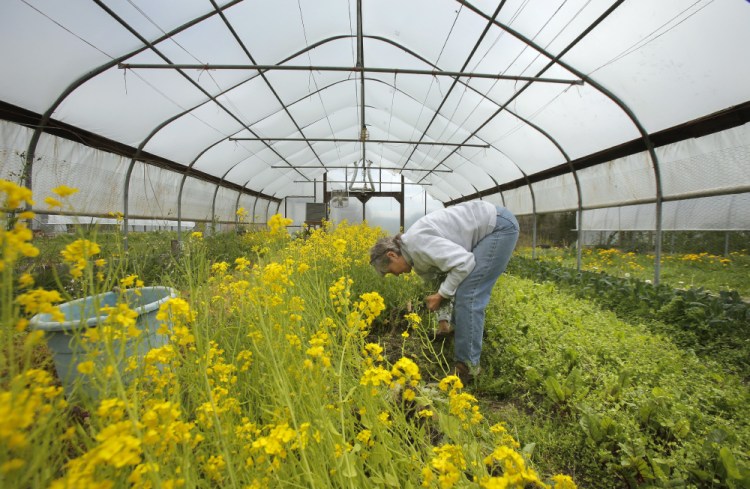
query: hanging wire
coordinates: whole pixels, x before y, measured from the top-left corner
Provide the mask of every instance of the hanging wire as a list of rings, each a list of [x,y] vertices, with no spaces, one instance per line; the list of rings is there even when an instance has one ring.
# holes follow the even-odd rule
[[[480,100],[461,124],[455,124],[453,120],[458,109],[461,105],[461,103],[469,88],[467,82],[450,116],[443,116],[448,122],[437,137],[437,139],[442,139],[450,126],[456,127],[448,139],[452,138],[457,134],[459,130],[476,110],[481,102]],[[500,33],[482,57],[477,61],[472,69],[475,70],[504,35],[505,31],[500,31]],[[523,11],[530,0],[527,0],[512,14],[510,22],[513,22]],[[429,157],[431,151],[440,151],[440,148],[428,148],[425,152],[420,164],[421,167]],[[496,79],[491,88],[500,81]]]
[[[114,57],[102,50],[97,46],[93,44],[52,18],[45,13],[40,10],[36,7],[32,5],[26,0],[21,0],[25,5],[34,10],[47,19],[59,27],[102,54],[110,59],[114,59]]]
[[[479,99],[471,110],[467,115],[459,124],[455,124],[455,130],[450,136],[451,139],[457,135],[461,127],[466,126],[468,121],[476,112],[484,99]],[[531,39],[536,39],[545,28],[559,13],[568,1],[566,0],[555,11],[537,31]],[[560,30],[546,46],[550,45],[556,39],[564,32],[565,28],[571,24],[580,14],[590,2],[590,1],[580,8],[572,17]],[[487,57],[500,39],[504,36],[505,32],[501,31],[499,35],[481,58],[474,64],[474,70]],[[530,47],[527,43],[516,56],[500,74],[507,73],[508,70]],[[509,21],[508,25],[511,25],[521,14],[529,2],[528,0],[518,8]],[[459,106],[461,106],[461,102],[468,89],[466,85],[459,101],[456,105],[450,119],[452,121]],[[534,61],[539,58],[540,54],[537,55],[520,73],[525,73]],[[495,80],[486,92],[491,92],[499,82],[499,80]],[[508,132],[512,133],[518,130],[522,125],[518,124]],[[493,144],[500,140],[502,138],[493,139]],[[447,129],[447,125],[443,132],[440,136],[441,138]],[[479,153],[477,152],[471,154],[474,155]]]
[[[415,124],[412,129],[412,132],[409,139],[414,140],[417,129],[433,86],[436,80],[436,76],[433,76],[422,103],[421,104],[421,108]],[[441,59],[445,49],[450,39],[459,17],[463,9],[463,5],[462,3],[457,11],[451,26],[446,36],[436,61],[434,64],[439,65]],[[410,146],[406,144],[399,160],[403,161],[406,154],[409,150]],[[426,151],[428,152],[433,148],[430,148]]]
[[[704,0],[698,0],[692,4],[649,33],[649,34],[633,44],[611,59],[607,61],[586,75],[590,75],[628,55],[639,50],[672,30],[714,2],[714,0],[710,0],[704,5],[698,8],[684,18],[680,20],[673,25],[667,28],[667,26],[675,21]],[[656,33],[665,27],[663,32]]]
[[[313,71],[311,69],[310,75],[318,98],[322,107],[328,127],[333,137],[335,137],[334,130],[327,110],[324,103],[320,89]],[[305,42],[305,47],[309,48],[309,43],[306,30],[302,8],[301,1],[299,0],[297,2],[303,34]],[[343,165],[340,146],[338,143],[334,143],[336,150],[339,165]],[[310,65],[313,65],[310,53],[308,49],[306,52]]]
[[[397,74],[395,71],[393,75],[394,76],[392,88],[393,89],[390,107],[389,112],[389,117],[387,129],[386,138],[391,138],[391,126],[393,115],[393,110],[395,97],[397,90]],[[383,166],[382,162],[383,158],[383,150],[381,149],[380,155],[379,166]],[[385,148],[382,144],[380,148]]]

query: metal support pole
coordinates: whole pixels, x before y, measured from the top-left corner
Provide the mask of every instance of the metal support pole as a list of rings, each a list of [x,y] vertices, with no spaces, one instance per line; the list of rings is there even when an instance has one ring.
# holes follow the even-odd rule
[[[317,66],[283,65],[235,64],[180,64],[118,63],[118,69],[162,69],[199,70],[203,71],[214,70],[252,70],[267,71],[271,70],[282,71],[306,71],[360,73],[378,73],[402,75],[406,74],[413,75],[419,75],[476,78],[563,84],[574,85],[584,85],[583,79],[567,79],[527,76],[517,76],[457,71],[424,70],[410,69],[363,67],[355,66]]]
[[[324,142],[337,143],[362,142],[361,138],[357,139],[353,138],[307,138],[285,137],[229,137],[228,141],[263,141],[286,142]],[[373,143],[417,145],[438,146],[461,147],[489,148],[490,144],[468,143],[456,143],[431,141],[395,140],[383,139],[367,139],[367,142]],[[290,168],[288,166],[279,168]],[[326,168],[331,168],[327,165]]]

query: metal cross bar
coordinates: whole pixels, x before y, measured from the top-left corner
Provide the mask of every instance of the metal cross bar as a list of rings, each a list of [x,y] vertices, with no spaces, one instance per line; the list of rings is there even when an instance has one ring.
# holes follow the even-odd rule
[[[498,74],[455,71],[425,70],[392,68],[324,66],[274,65],[237,64],[155,64],[119,63],[117,68],[124,69],[181,69],[188,70],[192,69],[199,70],[252,70],[267,71],[271,70],[284,71],[320,71],[366,73],[404,74],[493,79],[565,84],[574,85],[583,85],[583,79],[567,79],[527,76],[502,75]]]
[[[443,170],[433,169],[413,168],[391,167],[371,167],[371,169],[376,170],[403,171],[425,172],[436,173],[453,173],[453,170]],[[327,170],[336,169],[352,169],[352,166],[298,166],[294,165],[292,166],[271,166],[270,169],[323,169]]]
[[[292,137],[284,138],[258,137],[229,137],[229,141],[280,141],[303,142],[309,141],[312,142],[362,142],[362,139],[352,138],[296,138]],[[489,144],[456,143],[440,142],[419,141],[397,140],[375,139],[368,139],[364,142],[373,143],[396,144],[409,144],[424,145],[447,146],[474,147],[481,148],[489,148]]]
[[[403,185],[429,186],[434,185],[431,183],[414,183],[404,182]],[[379,182],[378,185],[382,187],[384,185],[402,185],[402,182]],[[328,180],[327,183],[338,183],[351,184],[351,181],[338,181]],[[313,183],[306,180],[296,180],[292,183]],[[356,187],[347,190],[356,192],[360,190]],[[370,193],[376,191],[364,190],[365,192]]]

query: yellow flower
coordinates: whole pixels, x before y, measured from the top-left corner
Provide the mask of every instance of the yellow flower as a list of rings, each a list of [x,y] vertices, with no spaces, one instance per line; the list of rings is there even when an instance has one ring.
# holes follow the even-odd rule
[[[26,227],[24,223],[17,221],[12,229],[6,231],[0,228],[0,249],[2,254],[0,261],[0,271],[4,270],[6,265],[12,265],[20,256],[33,257],[39,255],[39,250],[30,243],[33,237],[32,231]]]
[[[62,203],[57,199],[52,197],[47,197],[43,200],[48,206],[50,208],[62,207]]]
[[[17,296],[16,301],[23,309],[28,314],[46,313],[51,314],[54,321],[64,321],[65,317],[59,309],[54,303],[61,302],[63,299],[59,292],[55,291],[49,291],[39,288],[24,293]]]
[[[203,233],[199,231],[195,231],[197,232],[192,232],[190,236],[192,240],[193,239],[198,240],[202,240],[203,236]]]
[[[554,489],[577,489],[577,486],[570,477],[566,475],[559,474],[552,477],[552,481],[554,482]]]
[[[0,474],[6,474],[13,471],[25,467],[25,461],[19,458],[15,458],[7,461],[0,465]]]
[[[130,275],[120,280],[120,285],[124,288],[133,287],[140,288],[144,286],[144,281],[137,279],[138,275]],[[136,295],[140,295],[140,291],[135,291]]]
[[[383,425],[387,426],[391,426],[392,422],[390,418],[390,413],[384,411],[378,414],[378,419]]]
[[[466,462],[460,446],[450,444],[446,444],[439,447],[433,448],[434,456],[426,467],[422,468],[423,483],[423,487],[432,487],[436,476],[438,484],[441,489],[447,489],[451,488],[458,482],[466,468]]]
[[[71,275],[75,278],[81,278],[83,270],[92,256],[98,254],[101,250],[98,244],[86,239],[79,239],[69,244],[60,252],[64,261],[71,266]]]
[[[24,273],[19,277],[18,281],[20,289],[21,288],[27,288],[33,285],[34,283],[34,279],[32,275],[28,273]]]
[[[247,268],[251,265],[251,262],[247,259],[243,257],[238,257],[240,258],[235,259],[235,268],[237,271],[241,271]]]
[[[73,188],[66,185],[61,185],[51,190],[51,191],[60,197],[64,198],[74,194],[78,192],[78,188]]]
[[[33,205],[35,203],[31,200],[32,194],[31,190],[25,187],[20,186],[11,181],[0,179],[0,194],[5,194],[5,203],[4,207],[11,209],[19,208],[24,201],[29,205]]]
[[[412,313],[406,314],[404,317],[407,321],[410,327],[415,327],[421,324],[422,320],[420,316],[413,312]]]
[[[346,248],[347,244],[345,240],[338,238],[340,239],[335,239],[333,242],[333,246],[336,251],[341,254],[343,254],[346,250]]]
[[[288,236],[286,229],[286,227],[292,224],[293,220],[286,218],[279,214],[274,214],[268,221],[268,225],[270,232],[271,236]]]
[[[93,373],[94,369],[95,366],[93,361],[86,361],[79,363],[77,367],[77,371],[82,374],[88,375]]]

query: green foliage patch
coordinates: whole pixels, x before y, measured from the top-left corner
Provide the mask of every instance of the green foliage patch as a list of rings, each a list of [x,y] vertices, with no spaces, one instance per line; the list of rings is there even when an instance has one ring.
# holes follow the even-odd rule
[[[647,331],[642,325],[625,322],[591,302],[557,290],[552,283],[537,283],[511,276],[502,276],[488,311],[484,361],[489,372],[480,387],[490,394],[514,399],[530,411],[530,418],[552,418],[568,432],[577,434],[577,440],[562,440],[561,451],[573,455],[567,462],[571,468],[581,464],[582,457],[600,468],[601,472],[588,472],[579,482],[585,487],[750,487],[750,471],[748,467],[747,442],[750,437],[750,395],[739,377],[725,373],[718,363],[699,358],[694,353],[682,350],[666,337]],[[574,451],[575,442],[584,448]]]
[[[711,293],[702,288],[688,289],[675,289],[666,284],[654,285],[643,280],[615,277],[602,272],[578,271],[546,262],[516,256],[509,267],[515,274],[541,282],[549,281],[577,295],[594,301],[624,318],[636,317],[645,322],[653,332],[666,335],[683,348],[695,351],[698,355],[713,359],[746,378],[750,378],[750,304],[744,302],[736,291],[723,291],[717,294]]]

